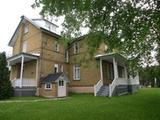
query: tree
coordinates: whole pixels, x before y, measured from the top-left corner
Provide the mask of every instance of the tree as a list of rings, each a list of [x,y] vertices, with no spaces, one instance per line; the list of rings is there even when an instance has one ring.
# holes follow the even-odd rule
[[[11,83],[9,79],[9,71],[7,67],[7,65],[6,56],[4,52],[2,53],[0,53],[0,99],[6,99],[11,97],[13,92],[12,90]]]
[[[65,16],[65,20],[63,25],[64,27],[62,34],[67,41],[71,40],[72,36],[81,36],[81,30],[83,30],[79,28],[85,27],[89,29],[87,38],[89,42],[88,43],[92,51],[98,47],[101,42],[106,42],[111,52],[114,49],[125,55],[129,57],[132,62],[133,66],[140,64],[145,60],[150,63],[152,59],[151,52],[155,49],[154,47],[160,40],[160,0],[35,0],[33,7],[38,7],[42,6],[41,15],[46,16]]]

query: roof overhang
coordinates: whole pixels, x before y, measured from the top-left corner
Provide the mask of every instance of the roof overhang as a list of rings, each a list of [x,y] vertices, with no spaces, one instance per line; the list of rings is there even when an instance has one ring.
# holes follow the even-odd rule
[[[95,56],[96,59],[107,60],[105,61],[113,62],[113,58],[115,58],[117,60],[118,64],[124,64],[122,65],[126,64],[127,58],[124,56],[118,53],[108,53],[106,54],[100,54]]]
[[[7,58],[7,62],[9,63],[9,66],[14,65],[20,63],[21,63],[22,59],[23,56],[24,58],[24,62],[29,62],[30,61],[37,60],[39,57],[39,55],[30,54],[26,53],[21,53],[16,55],[15,55],[11,57]]]

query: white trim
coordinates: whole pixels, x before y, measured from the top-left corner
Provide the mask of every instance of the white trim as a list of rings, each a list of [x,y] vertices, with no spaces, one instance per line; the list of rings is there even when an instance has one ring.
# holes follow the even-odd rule
[[[116,57],[113,57],[113,61],[114,73],[114,79],[118,78],[118,71],[117,62],[115,58]]]
[[[100,69],[101,79],[103,82],[103,70],[102,63],[102,59],[100,59]]]
[[[59,69],[58,64],[54,64],[54,73],[58,73],[59,71]],[[56,72],[55,70],[56,67]]]
[[[55,40],[54,47],[54,51],[59,52],[59,48],[60,46],[58,42],[56,41]]]
[[[68,64],[69,60],[69,54],[67,49],[65,52],[65,62],[67,62]]]
[[[29,31],[29,24],[25,24],[24,27],[24,34],[28,33]]]
[[[51,90],[52,88],[52,83],[45,83],[45,90]],[[50,86],[50,88],[47,88],[47,84],[51,85]]]
[[[75,42],[74,45],[74,54],[80,53],[79,52],[79,42]],[[76,48],[77,48],[77,49],[76,50]]]
[[[37,58],[36,69],[36,76],[37,86],[38,84],[38,70],[39,68],[38,64],[38,60]]]
[[[22,83],[23,79],[22,81],[23,77],[23,73],[24,61],[24,56],[22,56],[21,65],[20,78],[20,88],[22,88]]]
[[[73,78],[74,80],[80,80],[80,66],[79,65],[75,65],[73,66]],[[78,71],[77,71],[78,70]],[[78,75],[79,74],[79,75]],[[78,77],[79,76],[79,77]]]

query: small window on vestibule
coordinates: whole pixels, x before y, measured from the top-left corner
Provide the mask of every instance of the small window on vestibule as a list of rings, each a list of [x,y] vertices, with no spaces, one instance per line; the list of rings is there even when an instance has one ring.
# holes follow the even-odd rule
[[[52,89],[52,84],[50,83],[45,83],[45,89]]]

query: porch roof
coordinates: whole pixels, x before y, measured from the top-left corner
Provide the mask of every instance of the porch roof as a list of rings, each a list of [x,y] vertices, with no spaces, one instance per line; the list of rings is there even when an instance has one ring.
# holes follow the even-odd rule
[[[124,56],[118,53],[108,53],[106,54],[100,54],[95,56],[96,59],[100,59],[109,61],[110,62],[114,61],[113,60],[114,57],[117,61],[119,65],[120,64],[126,64],[127,58]]]
[[[7,59],[7,60],[9,64],[10,65],[14,65],[18,63],[22,63],[21,62],[22,57],[24,57],[24,62],[32,61],[33,60],[37,60],[39,57],[39,55],[31,54],[22,52],[22,53],[17,54],[8,58]]]

